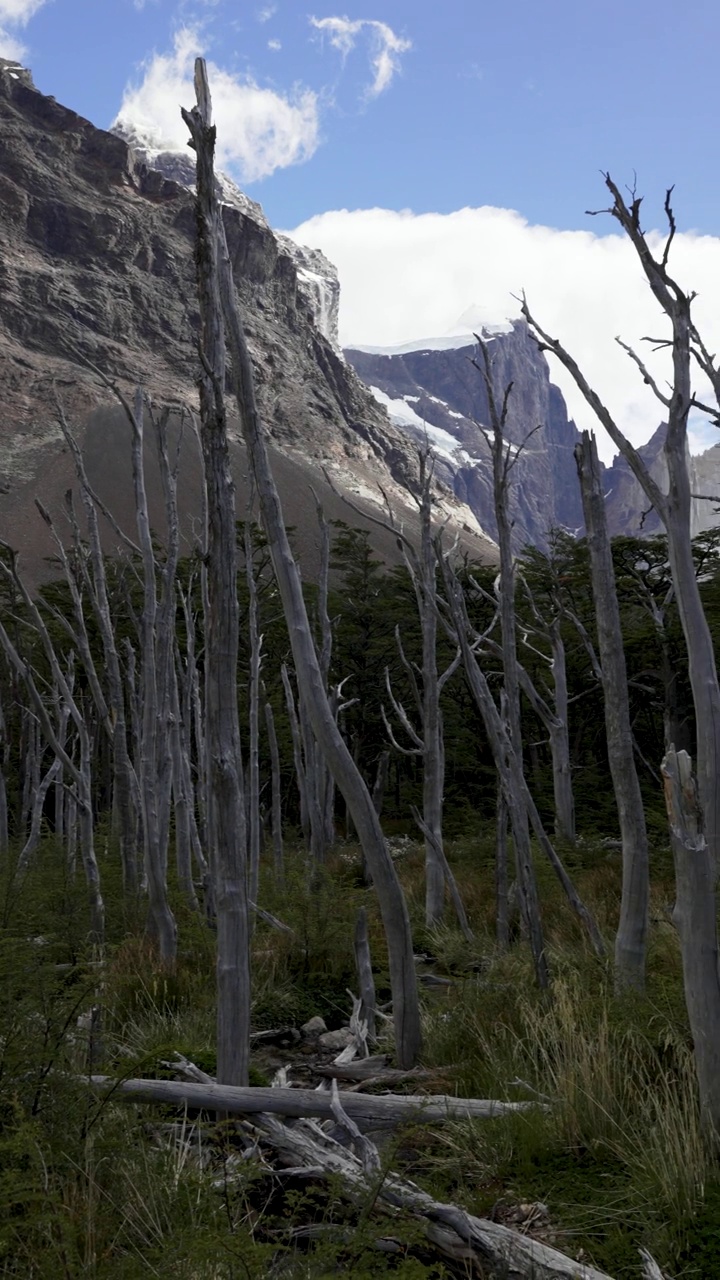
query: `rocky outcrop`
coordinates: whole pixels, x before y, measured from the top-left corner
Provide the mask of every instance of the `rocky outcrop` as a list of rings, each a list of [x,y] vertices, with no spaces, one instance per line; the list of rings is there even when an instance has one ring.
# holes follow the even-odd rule
[[[55,421],[58,395],[80,438],[92,437],[97,483],[111,491],[118,487],[103,458],[118,460],[115,447],[122,430],[91,365],[129,391],[140,381],[156,402],[196,408],[197,320],[193,258],[194,200],[186,185],[188,157],[170,156],[162,174],[122,137],[101,130],[34,88],[30,74],[15,65],[0,62],[0,389],[3,411],[0,421],[0,533],[36,560],[49,549],[32,504],[37,491],[51,507],[74,479]],[[259,207],[227,184],[221,189],[225,227],[255,371],[259,404],[277,457],[294,522],[314,523],[314,506],[308,485],[324,493],[335,515],[342,514],[325,481],[326,470],[336,485],[377,510],[380,480],[403,512],[417,464],[414,450],[314,323],[314,309],[299,279],[297,255],[273,234]],[[471,514],[448,492],[439,496],[454,521],[477,534],[475,554],[493,554]],[[236,473],[241,505],[247,485],[243,449],[236,443]]]
[[[475,351],[472,335],[407,345],[396,349],[371,348],[346,350],[347,359],[387,408],[391,418],[419,443],[426,438],[436,457],[436,471],[461,501],[466,502],[484,529],[494,535],[496,530],[493,506],[491,465],[485,434],[491,424],[484,378],[471,361]],[[516,548],[529,542],[545,547],[550,529],[558,525],[576,531],[582,527],[582,513],[573,450],[579,434],[568,416],[562,393],[550,382],[547,363],[533,342],[523,321],[517,321],[485,332],[492,355],[496,394],[501,402],[506,386],[513,384],[509,399],[506,436],[517,459],[512,469],[511,504]]]

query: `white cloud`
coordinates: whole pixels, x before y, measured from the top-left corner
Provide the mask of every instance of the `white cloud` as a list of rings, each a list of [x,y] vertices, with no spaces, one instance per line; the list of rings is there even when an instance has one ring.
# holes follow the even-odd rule
[[[13,27],[23,28],[41,7],[45,4],[47,0],[0,0],[0,56],[10,60],[23,61],[27,53],[27,48],[16,36],[13,32]]]
[[[20,63],[24,61],[27,50],[25,46],[11,35],[4,29],[0,26],[0,57]]]
[[[259,23],[263,24],[272,18],[275,14],[277,10],[277,4],[271,4],[273,5],[268,5],[260,9],[257,13],[257,20]]]
[[[411,41],[398,36],[388,25],[380,21],[363,19],[351,20],[346,17],[329,17],[320,19],[310,16],[311,25],[328,36],[332,46],[340,52],[344,60],[353,49],[361,32],[365,31],[370,40],[370,61],[373,72],[373,79],[367,90],[367,97],[376,97],[389,87],[395,74],[400,70],[400,56],[412,47]]]
[[[283,96],[270,89],[260,87],[250,77],[238,78],[208,61],[208,72],[213,103],[213,117],[218,129],[217,164],[248,183],[268,176],[278,169],[307,160],[316,150],[319,140],[318,96],[310,90],[298,87],[291,96]],[[154,55],[144,65],[142,82],[126,86],[121,107],[114,123],[132,126],[154,147],[185,151],[188,135],[180,114],[180,106],[190,108],[195,102],[193,83],[194,59],[203,53],[203,43],[197,30],[187,27],[176,33],[173,51]]]
[[[0,23],[16,24],[21,26],[26,24],[43,5],[47,0],[0,0]]]
[[[563,341],[634,443],[646,441],[663,418],[663,408],[638,375],[637,369],[614,341],[616,334],[637,348],[659,382],[671,377],[668,355],[653,352],[642,336],[666,336],[670,328],[657,307],[629,242],[614,234],[598,235],[588,231],[563,231],[529,223],[515,211],[483,206],[444,214],[376,209],[326,212],[309,220],[290,233],[298,242],[322,249],[338,268],[341,285],[340,336],[342,343],[390,345],[449,332],[469,305],[479,304],[484,314],[498,320],[519,315],[519,305],[511,295],[526,291],[531,310],[547,332]],[[699,291],[693,311],[710,350],[720,350],[720,238],[687,233],[677,234],[669,264],[682,287]],[[562,367],[551,360],[551,377],[563,390],[571,412],[580,427],[597,428],[594,418]],[[607,459],[613,451],[598,426],[598,445]],[[693,440],[702,439],[698,423],[693,424]],[[650,242],[659,245],[661,237],[654,233]]]
[[[280,51],[282,47],[281,41],[277,39],[272,39],[268,41],[267,46],[269,50],[274,51]]]

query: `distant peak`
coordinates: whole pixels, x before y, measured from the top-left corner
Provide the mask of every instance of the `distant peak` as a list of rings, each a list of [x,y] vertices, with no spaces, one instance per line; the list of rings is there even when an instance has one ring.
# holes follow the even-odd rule
[[[486,307],[477,303],[473,303],[464,311],[449,331],[450,334],[472,332],[484,333],[490,335],[512,332],[513,326],[508,318],[501,319]]]

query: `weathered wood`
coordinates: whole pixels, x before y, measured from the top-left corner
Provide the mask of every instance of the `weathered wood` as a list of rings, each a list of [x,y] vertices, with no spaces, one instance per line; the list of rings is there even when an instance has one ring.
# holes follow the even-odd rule
[[[215,129],[211,121],[210,95],[204,60],[195,60],[196,108],[181,113],[190,131],[196,155],[196,270],[201,325],[200,424],[206,496],[207,524],[205,616],[205,709],[211,877],[217,926],[217,1075],[222,1085],[246,1085],[249,1068],[250,997],[249,926],[247,892],[247,838],[237,697],[238,613],[235,498],[230,463],[224,388],[226,365],[223,312],[220,294],[218,257],[220,212],[215,193],[214,163]]]
[[[256,902],[258,897],[261,841],[259,746],[259,716],[260,676],[262,660],[262,636],[259,631],[258,598],[251,519],[252,493],[251,489],[244,529],[244,548],[246,580],[248,591],[248,610],[246,624],[247,639],[249,648],[248,709],[248,740],[246,801],[248,844],[248,893],[251,901]]]
[[[284,850],[282,828],[282,793],[279,750],[272,706],[266,701],[264,710],[271,765],[271,822],[274,874],[277,885],[281,887],[284,882]]]
[[[515,612],[515,571],[508,501],[510,473],[518,456],[504,440],[512,382],[504,389],[501,403],[497,397],[490,354],[487,344],[478,337],[479,356],[473,362],[482,376],[487,395],[491,429],[486,438],[491,451],[494,507],[497,525],[500,566],[498,588],[503,671],[504,713],[512,753],[507,757],[506,780],[506,798],[512,830],[522,910],[527,929],[538,985],[545,988],[549,983],[549,973],[544,943],[539,897],[531,851],[527,806],[524,802],[521,719]]]
[[[376,997],[368,935],[366,907],[361,906],[357,912],[354,936],[354,947],[361,999],[361,1015],[367,1024],[367,1038],[374,1042],[375,1034]]]
[[[492,1221],[475,1217],[453,1205],[438,1202],[414,1184],[391,1173],[378,1175],[378,1164],[363,1144],[360,1157],[301,1123],[290,1127],[265,1114],[252,1121],[264,1141],[298,1165],[324,1169],[327,1175],[338,1177],[351,1197],[366,1205],[369,1195],[385,1205],[411,1213],[428,1224],[428,1237],[446,1256],[508,1280],[612,1280],[609,1276],[519,1232]],[[335,1117],[349,1111],[347,1103],[352,1096],[344,1092],[336,1102]],[[353,1136],[353,1126],[346,1124],[347,1131]]]
[[[266,1113],[294,1117],[332,1117],[330,1094],[308,1089],[282,1088],[245,1088],[216,1084],[137,1079],[117,1080],[103,1076],[92,1076],[91,1083],[106,1094],[147,1102],[161,1102],[199,1109],[236,1114]],[[369,1096],[353,1093],[343,1095],[343,1104],[351,1118],[366,1129],[392,1127],[405,1123],[439,1123],[459,1119],[487,1119],[534,1109],[539,1105],[533,1102],[508,1102],[479,1099],[465,1099],[442,1095],[414,1096]]]
[[[617,986],[642,990],[644,986],[649,910],[649,853],[643,801],[636,769],[630,715],[626,665],[620,616],[597,448],[594,436],[585,430],[575,450],[588,543],[602,677],[609,765],[613,783],[622,840],[622,884],[620,916],[615,945],[615,969]]]
[[[125,893],[134,898],[138,889],[138,814],[140,807],[139,783],[129,755],[124,688],[119,654],[110,607],[106,572],[98,519],[96,497],[90,485],[81,451],[70,429],[62,406],[58,403],[58,423],[74,461],[85,516],[92,573],[90,598],[102,643],[107,685],[108,723],[112,730],[113,754],[113,806],[117,821]]]
[[[60,740],[53,724],[29,663],[21,657],[0,620],[0,640],[9,663],[24,682],[40,729],[46,741],[75,784],[81,854],[86,878],[93,941],[99,945],[104,943],[105,910],[100,887],[100,876],[94,844],[91,763],[92,756],[89,729],[85,718],[75,698],[66,674],[62,668],[43,617],[19,574],[16,554],[7,544],[1,543],[9,562],[0,561],[0,569],[15,585],[42,643],[59,697],[68,709],[80,746],[80,760],[77,764]]]
[[[414,1066],[422,1041],[419,1003],[409,915],[404,894],[368,790],[337,725],[323,682],[298,570],[290,545],[269,458],[266,437],[257,409],[253,369],[243,327],[222,220],[210,181],[207,187],[207,234],[212,224],[220,252],[214,281],[219,281],[238,410],[256,486],[260,510],[289,633],[294,662],[308,710],[315,739],[352,814],[378,896],[387,943],[397,1055],[401,1066]],[[204,60],[196,60],[196,77],[206,76]],[[210,138],[205,145],[212,179]],[[198,130],[196,146],[203,141]]]
[[[693,295],[684,291],[668,272],[668,255],[676,227],[668,191],[665,203],[670,235],[661,257],[655,258],[640,225],[640,199],[633,199],[628,207],[611,175],[603,175],[613,202],[609,211],[623,229],[632,244],[656,300],[671,323],[672,383],[667,393],[662,391],[637,355],[621,342],[668,415],[664,454],[668,472],[668,488],[665,494],[651,475],[642,457],[621,431],[605,404],[590,386],[579,367],[560,342],[546,333],[531,314],[525,299],[521,310],[542,350],[551,351],[560,360],[627,463],[667,530],[669,558],[680,620],[686,644],[696,723],[698,775],[706,836],[716,868],[720,866],[720,685],[711,632],[705,615],[693,559],[690,521],[691,501],[687,423],[692,404],[691,366],[693,358],[719,391],[720,374],[691,317]]]
[[[676,876],[676,902],[672,917],[679,931],[682,956],[685,997],[693,1040],[701,1106],[706,1124],[716,1137],[720,1137],[720,987],[715,865],[703,831],[702,815],[690,758],[685,751],[676,752],[672,748],[665,756],[661,765]]]
[[[163,583],[163,608],[159,609],[155,558],[144,472],[144,424],[145,400],[142,388],[137,388],[133,405],[127,408],[132,434],[131,456],[138,539],[142,557],[143,608],[140,615],[141,691],[140,758],[137,770],[140,786],[144,852],[144,868],[147,879],[150,921],[164,963],[171,966],[175,964],[177,945],[176,923],[167,897],[167,874],[168,804],[172,773],[168,728],[167,678],[171,638],[163,634],[169,611],[166,594],[174,591],[174,567],[177,561],[177,534],[168,529],[168,573]]]

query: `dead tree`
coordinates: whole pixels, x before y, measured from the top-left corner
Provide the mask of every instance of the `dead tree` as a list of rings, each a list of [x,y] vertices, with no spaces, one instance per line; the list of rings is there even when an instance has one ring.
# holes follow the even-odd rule
[[[262,658],[262,636],[259,631],[258,616],[258,596],[254,565],[254,552],[249,507],[244,532],[244,547],[246,578],[248,593],[247,631],[249,646],[248,710],[248,754],[246,799],[248,842],[248,892],[250,901],[257,904],[258,898],[261,839],[259,756],[259,715],[260,677]]]
[[[512,753],[507,759],[507,775],[512,784],[506,795],[514,841],[518,882],[523,916],[528,932],[539,984],[543,987],[548,981],[535,871],[532,859],[527,808],[522,797],[523,782],[522,743],[515,610],[515,572],[511,541],[511,525],[508,508],[509,477],[521,451],[506,442],[505,433],[512,383],[505,388],[501,404],[496,397],[488,345],[478,338],[479,355],[472,361],[481,374],[486,390],[490,415],[490,432],[485,432],[492,463],[494,509],[496,517],[500,566],[498,597],[507,731]]]
[[[181,110],[196,154],[197,197],[196,206],[196,269],[201,322],[200,424],[207,507],[205,654],[205,728],[208,765],[210,857],[217,924],[217,1078],[225,1084],[245,1085],[249,1079],[250,975],[247,881],[247,837],[237,695],[238,615],[235,499],[230,464],[224,394],[226,363],[225,339],[219,265],[221,214],[215,194],[213,165],[215,129],[211,121],[211,102],[204,61],[197,59],[195,66],[196,105],[191,111]]]
[[[716,890],[716,867],[703,832],[703,819],[689,757],[686,752],[670,749],[662,762],[662,770],[676,876],[676,902],[672,917],[679,931],[683,968],[685,998],[693,1040],[700,1099],[704,1120],[714,1139],[720,1138],[720,988]]]
[[[127,896],[134,897],[138,890],[138,815],[140,807],[139,786],[128,749],[128,735],[124,684],[110,605],[106,570],[99,529],[97,501],[90,485],[81,451],[70,429],[62,406],[57,403],[58,422],[73,459],[80,487],[80,495],[85,515],[91,571],[85,574],[86,587],[101,638],[107,690],[107,724],[112,733],[113,769],[113,811],[117,818],[124,887]],[[74,514],[68,506],[68,511],[74,521]]]
[[[619,428],[611,414],[560,341],[547,335],[531,314],[526,299],[521,308],[541,350],[551,352],[560,360],[629,466],[666,529],[672,578],[687,651],[695,714],[699,791],[707,841],[716,867],[720,866],[720,688],[711,633],[704,613],[692,555],[690,519],[691,491],[688,466],[687,419],[693,405],[716,418],[717,410],[698,403],[691,386],[691,363],[694,359],[710,380],[717,395],[720,390],[720,374],[693,322],[690,308],[695,294],[687,294],[668,272],[669,255],[676,229],[669,190],[664,203],[670,231],[660,257],[652,253],[640,223],[641,199],[634,195],[628,206],[609,173],[604,178],[613,201],[608,211],[622,227],[633,246],[652,291],[671,326],[671,337],[651,341],[671,351],[673,374],[669,392],[663,391],[638,355],[625,344],[620,344],[639,368],[642,377],[668,413],[664,453],[668,471],[668,490],[664,493],[649,472],[641,457]]]
[[[519,671],[521,687],[548,732],[552,763],[555,824],[555,835],[573,845],[576,839],[575,808],[571,768],[569,734],[569,702],[565,648],[561,625],[562,611],[555,597],[552,616],[548,619],[541,611],[526,579],[522,577],[522,584],[534,622],[523,625],[522,634],[523,644],[534,652],[548,666],[552,682],[551,690],[545,683],[544,694],[520,664]],[[550,650],[549,655],[538,649],[535,642],[541,638]]]
[[[583,432],[575,453],[580,482],[589,553],[603,687],[608,758],[618,812],[622,844],[622,885],[620,917],[615,944],[615,965],[616,981],[619,987],[644,988],[649,908],[649,852],[643,802],[635,761],[625,658],[619,608],[596,443],[591,433]]]
[[[9,744],[2,702],[2,689],[0,685],[0,858],[6,860],[9,850],[9,826],[6,782],[9,760]]]
[[[144,393],[138,388],[132,406],[125,404],[132,431],[132,466],[138,537],[142,560],[143,608],[139,619],[141,703],[140,757],[138,770],[143,824],[144,866],[147,879],[150,922],[163,962],[171,967],[175,963],[177,942],[176,923],[167,898],[167,859],[172,768],[169,728],[170,708],[170,676],[172,659],[175,597],[174,582],[178,551],[177,512],[168,493],[172,480],[162,440],[158,438],[162,477],[169,517],[167,554],[162,575],[162,595],[158,601],[155,554],[150,524],[144,473]]]
[[[422,660],[419,670],[406,658],[399,627],[395,634],[401,662],[407,676],[421,727],[417,730],[391,689],[388,671],[386,675],[387,692],[393,709],[412,745],[407,748],[399,744],[383,709],[383,718],[388,735],[395,749],[406,755],[415,755],[422,760],[423,778],[423,816],[418,822],[425,840],[425,917],[428,928],[440,922],[444,911],[445,882],[448,876],[451,895],[457,906],[459,897],[444,854],[442,830],[442,820],[445,766],[441,698],[442,690],[460,665],[461,655],[459,649],[445,670],[439,673],[437,654],[438,605],[437,596],[437,564],[433,543],[432,516],[432,486],[433,470],[428,447],[418,451],[419,473],[417,488],[409,490],[417,505],[420,517],[420,552],[396,525],[388,503],[390,526],[395,535],[414,589],[422,634]],[[460,903],[460,915],[465,914]]]
[[[282,887],[284,880],[284,852],[282,828],[282,793],[280,767],[280,757],[274,720],[274,714],[270,702],[266,700],[264,710],[271,765],[271,826],[273,849],[274,874],[277,885]]]
[[[536,805],[527,785],[521,760],[516,753],[510,733],[506,711],[498,709],[486,676],[477,658],[478,651],[482,651],[485,636],[479,636],[470,623],[461,586],[438,542],[437,553],[443,569],[452,635],[460,644],[468,684],[481,714],[494,759],[509,818],[515,846],[516,867],[520,858],[531,859],[528,825],[532,826],[541,849],[549,861],[573,909],[586,931],[596,953],[604,955],[604,943],[596,921],[578,893],[542,824]],[[549,979],[544,951],[538,944],[543,942],[539,918],[534,927],[540,932],[534,939],[530,927],[532,922],[523,903],[521,874],[518,866],[518,881],[520,888],[522,917],[530,940],[539,986],[547,985]],[[525,821],[515,824],[515,816],[522,811]],[[498,840],[498,850],[502,854],[504,845]]]
[[[315,738],[351,811],[377,891],[387,939],[397,1055],[401,1066],[413,1066],[421,1045],[420,1013],[410,923],[404,895],[369,793],[338,728],[326,694],[296,564],[291,551],[256,404],[252,366],[240,317],[226,240],[213,186],[213,160],[215,132],[210,123],[210,99],[204,60],[197,59],[195,73],[198,107],[182,115],[191,131],[197,155],[201,210],[201,250],[203,257],[204,291],[214,299],[219,282],[232,362],[232,371],[241,424],[255,481],[262,518],[290,636],[295,668],[303,687]],[[218,316],[215,337],[219,344],[222,334]],[[211,250],[207,243],[212,235],[215,239]],[[219,262],[215,258],[219,242]]]
[[[7,660],[24,683],[43,737],[63,766],[74,785],[78,816],[81,855],[86,878],[92,941],[99,946],[104,942],[105,910],[101,892],[99,871],[95,852],[92,795],[92,746],[88,724],[59,659],[46,624],[19,573],[16,553],[5,543],[0,544],[7,557],[7,564],[0,560],[0,569],[15,586],[24,605],[30,622],[41,642],[59,698],[68,709],[79,742],[79,760],[77,764],[60,740],[29,661],[22,657],[0,620],[0,638]]]

